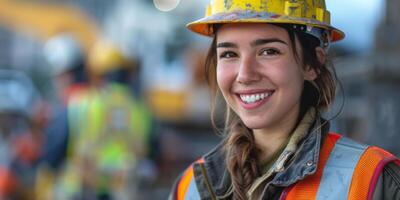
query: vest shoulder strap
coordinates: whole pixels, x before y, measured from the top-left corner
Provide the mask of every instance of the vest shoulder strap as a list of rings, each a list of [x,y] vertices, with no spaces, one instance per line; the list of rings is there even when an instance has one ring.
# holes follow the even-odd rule
[[[396,161],[398,164],[398,158],[386,151],[378,147],[370,146],[364,153],[361,157],[356,167],[354,172],[352,182],[349,191],[349,197],[352,199],[372,199],[374,192],[378,179],[382,172],[384,166],[390,162]]]
[[[383,168],[388,162],[396,160],[396,157],[380,148],[371,146],[363,145],[346,138],[342,138],[339,134],[329,133],[325,141],[320,152],[320,157],[316,173],[307,177],[303,180],[288,188],[283,193],[281,199],[295,200],[326,199],[349,199],[353,200],[362,199],[370,199],[372,198],[376,183]]]
[[[189,199],[193,200],[200,199],[200,195],[197,189],[196,184],[194,177],[193,165],[196,163],[204,163],[204,159],[202,158],[201,158],[189,166],[184,172],[182,176],[178,182],[175,196],[176,200],[182,200]]]

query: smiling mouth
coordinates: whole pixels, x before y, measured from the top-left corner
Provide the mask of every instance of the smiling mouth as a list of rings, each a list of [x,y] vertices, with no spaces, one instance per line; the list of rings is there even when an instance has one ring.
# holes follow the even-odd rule
[[[268,92],[259,93],[249,94],[239,94],[240,99],[245,103],[248,104],[256,103],[256,102],[264,100],[266,98],[270,97],[274,92],[275,91],[272,91]]]

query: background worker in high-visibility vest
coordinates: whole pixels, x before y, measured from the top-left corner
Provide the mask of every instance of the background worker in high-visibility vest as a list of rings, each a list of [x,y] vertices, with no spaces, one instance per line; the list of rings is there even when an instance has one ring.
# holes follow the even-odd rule
[[[0,199],[20,199],[22,200],[33,199],[35,182],[36,171],[40,153],[42,146],[42,133],[36,117],[39,117],[40,112],[44,111],[41,107],[43,102],[39,93],[32,81],[23,71],[12,69],[0,69]]]
[[[55,183],[57,178],[62,171],[65,163],[67,148],[71,131],[70,128],[70,122],[68,119],[68,106],[71,101],[77,102],[80,97],[84,96],[87,90],[87,79],[85,65],[86,56],[81,45],[74,34],[66,32],[55,35],[43,44],[43,54],[49,66],[49,71],[52,78],[57,100],[53,104],[50,120],[44,134],[43,148],[41,152],[41,161],[38,170],[38,175],[36,178],[36,198],[45,200],[54,198]]]
[[[190,166],[178,180],[171,194],[170,199],[345,199],[400,199],[400,162],[398,158],[380,148],[358,143],[329,131],[329,121],[321,117],[321,113],[330,106],[335,95],[336,85],[336,78],[333,67],[327,59],[329,44],[344,39],[344,33],[330,25],[330,14],[322,0],[211,0],[207,8],[205,17],[188,25],[190,31],[213,38],[206,62],[206,74],[214,95],[221,94],[227,105],[225,129],[225,137],[221,144]]]
[[[128,199],[138,196],[137,189],[138,180],[136,175],[137,163],[147,158],[148,154],[147,144],[150,137],[152,118],[144,103],[138,98],[132,95],[132,91],[124,82],[122,76],[127,73],[117,73],[121,70],[127,69],[127,60],[117,47],[107,41],[101,41],[94,45],[89,54],[87,63],[90,80],[90,86],[87,93],[77,101],[71,100],[68,105],[68,115],[70,134],[67,151],[67,163],[56,194],[56,198],[105,199]]]

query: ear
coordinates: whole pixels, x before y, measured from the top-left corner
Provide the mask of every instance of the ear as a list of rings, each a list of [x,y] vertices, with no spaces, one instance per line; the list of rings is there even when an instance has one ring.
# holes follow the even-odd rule
[[[319,71],[315,71],[318,69],[313,69],[312,67],[308,66],[306,66],[304,73],[304,79],[307,80],[312,81],[316,79],[318,77]],[[321,47],[316,47],[315,51],[316,53],[317,58],[320,63],[323,64],[326,62],[326,51]]]
[[[303,75],[305,80],[312,81],[316,79],[318,75],[318,72],[317,74],[316,70],[309,66],[306,66],[306,67],[303,73],[304,73]]]
[[[326,60],[326,52],[323,48],[318,46],[315,50],[317,58],[318,58],[318,60],[321,64],[325,64]]]

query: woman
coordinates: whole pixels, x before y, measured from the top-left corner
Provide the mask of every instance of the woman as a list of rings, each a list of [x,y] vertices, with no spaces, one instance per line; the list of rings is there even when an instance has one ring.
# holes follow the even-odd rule
[[[326,9],[324,0],[291,1],[277,0],[213,0],[208,8],[206,17],[188,25],[189,29],[197,33],[213,37],[206,64],[207,76],[214,95],[222,94],[227,106],[225,129],[226,136],[222,143],[209,153],[191,165],[178,180],[170,197],[172,199],[400,199],[400,161],[389,153],[379,148],[360,144],[329,131],[329,122],[320,117],[320,113],[330,105],[335,94],[336,79],[328,65],[326,54],[330,43],[343,39],[345,34],[329,25],[329,13]]]

